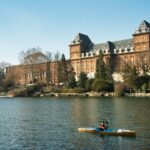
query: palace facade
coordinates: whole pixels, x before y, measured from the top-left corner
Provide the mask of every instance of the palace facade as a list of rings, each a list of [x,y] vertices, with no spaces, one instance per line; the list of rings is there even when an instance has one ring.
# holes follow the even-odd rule
[[[77,79],[81,72],[85,72],[88,76],[90,78],[94,78],[94,75],[96,71],[96,61],[101,51],[104,55],[104,61],[106,62],[110,60],[111,58],[111,66],[113,70],[117,70],[122,67],[127,63],[129,63],[135,65],[142,63],[150,63],[150,23],[144,20],[143,20],[139,26],[136,30],[132,35],[133,37],[132,39],[128,39],[116,41],[107,41],[106,43],[94,44],[88,36],[84,34],[79,33],[74,39],[69,46],[70,48],[70,62],[74,69]],[[39,80],[42,82],[50,82],[49,80],[50,76],[49,72],[51,72],[51,82],[54,84],[58,84],[59,80],[57,74],[58,62],[45,62],[47,63],[33,64],[32,66],[34,66],[34,74],[37,80]],[[15,79],[15,83],[20,84],[26,84],[31,82],[31,69],[31,65],[19,65],[17,66],[6,67],[6,72],[7,76],[11,76]]]
[[[88,36],[80,33],[77,35],[70,45],[70,57],[71,63],[75,71],[77,76],[79,75],[81,71],[86,72],[89,77],[94,77],[94,76],[96,69],[96,59],[100,52],[101,51],[103,52],[105,61],[106,61],[110,58],[112,58],[112,68],[116,70],[121,67],[126,63],[136,64],[135,65],[141,61],[148,61],[148,57],[150,54],[150,23],[144,20],[141,23],[137,29],[133,34],[133,38],[132,39],[128,39],[116,41],[107,41],[106,43],[94,44],[93,43]]]

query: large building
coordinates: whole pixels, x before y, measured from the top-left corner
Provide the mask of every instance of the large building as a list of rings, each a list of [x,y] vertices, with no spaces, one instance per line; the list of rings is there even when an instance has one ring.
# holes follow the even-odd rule
[[[75,71],[77,76],[79,75],[81,71],[85,72],[87,73],[89,77],[94,77],[95,72],[96,68],[96,59],[99,54],[100,50],[101,51],[103,52],[105,61],[107,61],[107,59],[111,57],[113,61],[112,62],[112,66],[115,69],[122,67],[124,63],[138,64],[136,63],[142,60],[140,59],[147,61],[148,57],[150,53],[150,23],[144,20],[133,34],[133,38],[132,39],[128,39],[116,41],[107,41],[106,43],[94,44],[93,43],[88,36],[80,33],[77,35],[70,45],[70,57],[71,63]]]
[[[139,26],[133,34],[133,38],[132,39],[128,39],[116,41],[107,41],[106,43],[94,44],[88,36],[84,34],[79,33],[74,39],[69,46],[70,46],[70,62],[74,69],[77,79],[81,72],[86,72],[89,78],[93,78],[96,71],[96,60],[100,52],[103,52],[104,56],[104,61],[107,62],[111,57],[111,64],[113,69],[116,70],[119,68],[123,67],[124,64],[128,63],[136,65],[137,64],[143,62],[150,63],[150,25],[147,21],[143,20]],[[59,82],[58,78],[56,75],[58,64],[59,63],[53,62],[45,62],[47,63],[35,64],[34,70],[36,79],[40,80],[44,82],[49,82],[49,77],[48,70],[50,70],[51,74],[51,79],[54,84]],[[15,78],[16,83],[21,84],[26,84],[30,82],[31,82],[31,74],[30,65],[26,66],[22,65],[18,65],[18,66],[7,67],[7,74],[8,76],[12,75],[16,77]],[[38,69],[41,68],[43,69]]]

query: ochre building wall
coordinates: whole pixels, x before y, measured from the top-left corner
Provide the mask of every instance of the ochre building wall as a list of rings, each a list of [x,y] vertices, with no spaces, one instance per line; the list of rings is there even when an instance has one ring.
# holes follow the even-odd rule
[[[104,61],[106,62],[111,56],[112,60],[111,64],[114,70],[120,70],[123,66],[123,65],[127,63],[135,65],[145,62],[150,63],[150,31],[149,27],[147,32],[144,32],[146,31],[135,33],[133,35],[133,44],[130,51],[123,49],[110,53],[108,52],[108,47],[105,51],[109,53],[104,54]],[[28,65],[22,65],[7,67],[6,69],[6,73],[7,77],[13,78],[16,84],[27,84],[32,82],[33,78],[33,73],[35,79],[41,82],[48,83],[50,83],[54,85],[59,84],[58,75],[58,62],[48,62],[44,63]],[[89,78],[93,78],[96,71],[96,60],[99,56],[96,54],[87,54],[89,46],[86,42],[86,39],[85,41],[79,40],[79,42],[70,44],[70,62],[74,69],[75,74],[77,79],[81,72],[86,72]],[[78,38],[80,38],[80,35],[78,35]],[[141,26],[138,28],[141,28],[142,24]]]

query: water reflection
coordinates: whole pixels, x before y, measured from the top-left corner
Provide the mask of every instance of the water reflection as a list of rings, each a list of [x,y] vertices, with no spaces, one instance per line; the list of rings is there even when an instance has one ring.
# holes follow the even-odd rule
[[[150,102],[148,99],[128,98],[37,98],[14,98],[12,99],[0,99],[0,149],[58,149],[91,149],[103,149],[138,149],[148,149],[149,145],[150,133],[149,129],[150,123],[150,119],[149,115],[150,111]],[[108,120],[111,126],[115,128],[133,129],[133,130],[137,131],[137,137],[135,138],[120,137],[104,136],[100,136],[96,134],[79,133],[76,129],[79,127],[94,127],[98,126],[101,120]]]

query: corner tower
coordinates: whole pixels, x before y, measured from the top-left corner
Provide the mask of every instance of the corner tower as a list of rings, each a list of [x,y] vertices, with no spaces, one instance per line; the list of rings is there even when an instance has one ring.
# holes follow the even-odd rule
[[[134,50],[135,52],[150,51],[150,23],[146,22],[148,21],[143,20],[139,26],[138,28],[133,35],[133,44]]]
[[[81,57],[81,53],[85,53],[89,51],[91,48],[92,50],[93,44],[92,42],[88,36],[84,34],[78,33],[78,34],[69,46],[70,46],[70,60],[76,59],[80,59]]]

